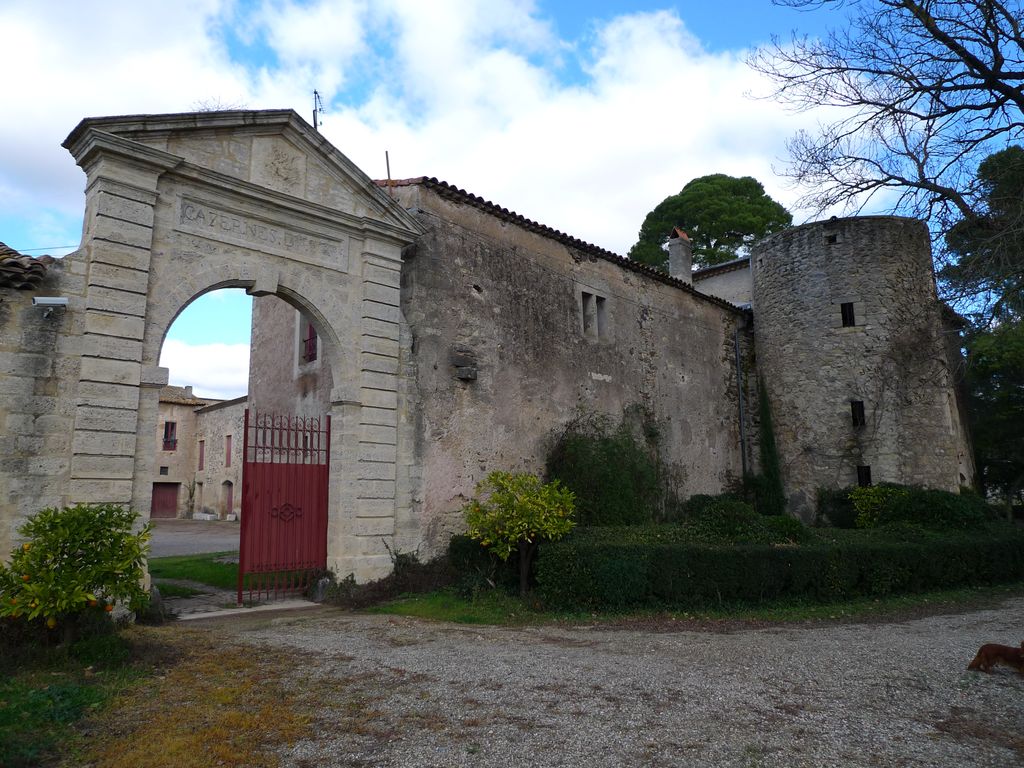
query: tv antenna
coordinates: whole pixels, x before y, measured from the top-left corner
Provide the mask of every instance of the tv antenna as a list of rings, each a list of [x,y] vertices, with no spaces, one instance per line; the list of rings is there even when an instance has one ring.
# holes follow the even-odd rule
[[[314,130],[318,130],[320,123],[319,116],[323,113],[324,109],[321,98],[317,90],[313,90],[313,124]]]

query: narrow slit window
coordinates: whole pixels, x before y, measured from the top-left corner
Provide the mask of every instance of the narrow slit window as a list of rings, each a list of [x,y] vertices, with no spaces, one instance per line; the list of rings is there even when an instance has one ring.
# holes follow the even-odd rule
[[[856,325],[856,321],[854,309],[854,304],[851,302],[841,303],[841,309],[842,327],[852,327]]]
[[[596,304],[594,294],[582,291],[581,295],[582,329],[585,336],[592,337],[596,336],[597,330]]]
[[[316,360],[318,356],[318,339],[316,331],[312,323],[307,321],[304,324],[304,335],[302,339],[300,348],[301,352],[300,357],[302,362],[312,362]]]
[[[606,299],[597,295],[595,298],[596,329],[598,338],[602,338],[606,337],[608,332],[607,323]]]
[[[232,435],[225,435],[225,467],[231,467],[232,457]]]
[[[871,468],[869,465],[859,465],[857,468],[857,478],[858,486],[864,487],[872,485]]]
[[[852,421],[853,428],[865,427],[866,423],[865,410],[863,401],[857,400],[851,400],[850,402]]]
[[[203,470],[205,465],[205,440],[198,440],[198,461],[197,470]]]

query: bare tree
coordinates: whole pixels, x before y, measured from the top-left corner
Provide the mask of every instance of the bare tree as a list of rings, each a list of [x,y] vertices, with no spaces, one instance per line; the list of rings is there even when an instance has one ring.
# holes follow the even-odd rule
[[[1024,137],[1024,5],[1018,0],[774,0],[778,5],[835,12],[844,25],[820,39],[795,36],[789,41],[777,40],[750,55],[749,64],[775,81],[774,97],[803,111],[823,106],[841,108],[836,121],[820,125],[817,133],[800,132],[789,143],[791,163],[787,173],[806,190],[799,204],[820,213],[837,207],[855,213],[874,197],[885,193],[886,206],[895,212],[927,219],[936,235],[943,235],[954,223],[986,216],[986,194],[976,175],[981,160]]]

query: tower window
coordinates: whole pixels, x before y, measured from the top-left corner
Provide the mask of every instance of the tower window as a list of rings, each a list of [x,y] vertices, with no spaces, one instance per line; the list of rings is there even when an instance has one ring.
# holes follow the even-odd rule
[[[858,486],[864,487],[872,485],[871,468],[869,465],[859,465],[857,468],[857,478]]]
[[[856,325],[856,322],[853,302],[841,303],[841,309],[842,327],[852,327]]]
[[[852,421],[853,427],[857,428],[864,427],[866,423],[865,411],[863,401],[857,400],[850,401]]]

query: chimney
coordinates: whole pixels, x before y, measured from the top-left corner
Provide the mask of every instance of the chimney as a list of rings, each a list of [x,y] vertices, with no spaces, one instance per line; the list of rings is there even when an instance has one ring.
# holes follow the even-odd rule
[[[675,226],[669,237],[668,243],[669,255],[669,272],[670,276],[688,284],[692,284],[692,245],[689,237],[686,232]]]
[[[190,384],[185,387],[186,396],[191,397],[193,397],[193,388]]]

